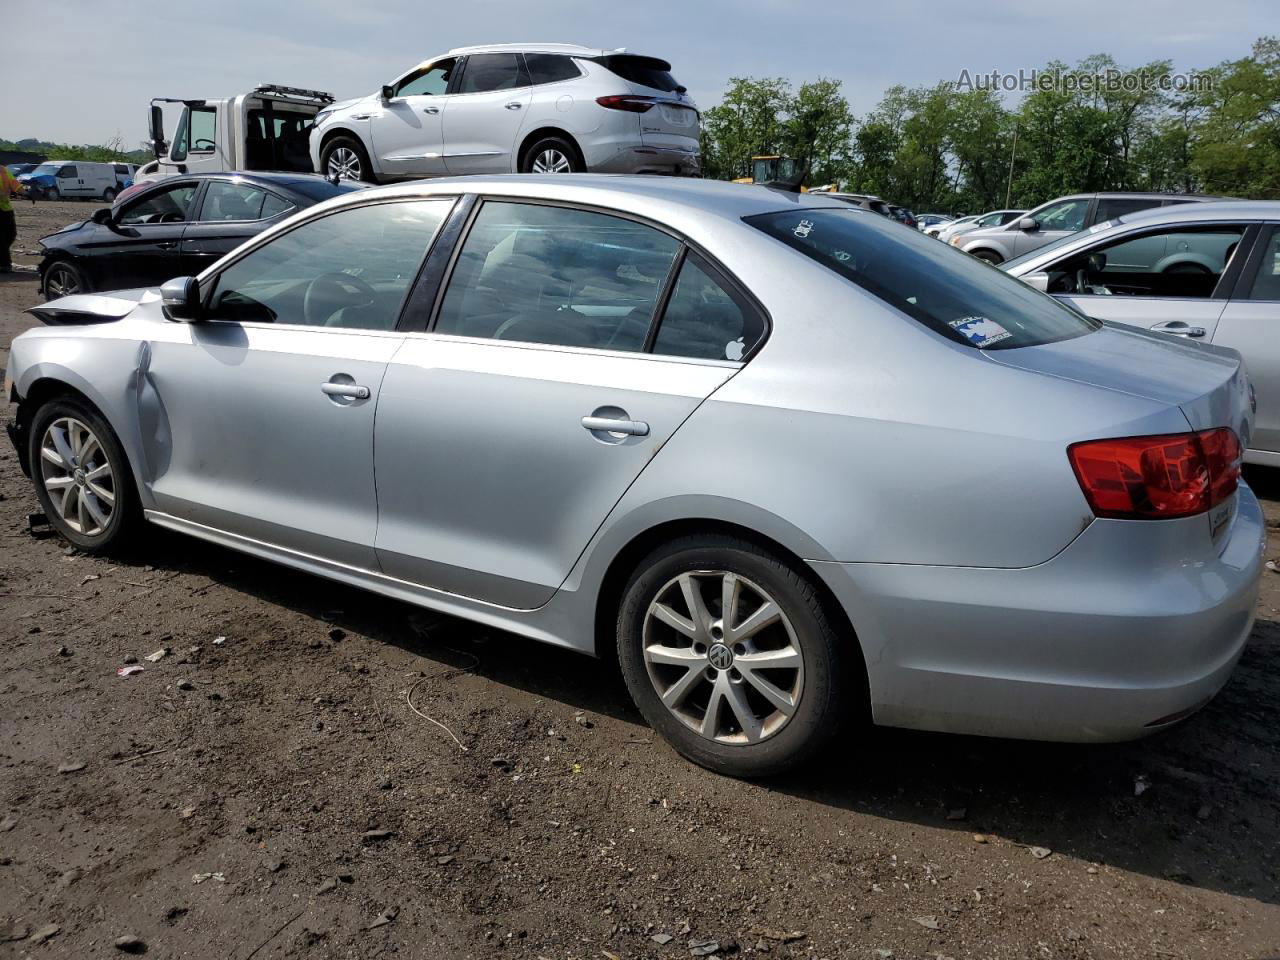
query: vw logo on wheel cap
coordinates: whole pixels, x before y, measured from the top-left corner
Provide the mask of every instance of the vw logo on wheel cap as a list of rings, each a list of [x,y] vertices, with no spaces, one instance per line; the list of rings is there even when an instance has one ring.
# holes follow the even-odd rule
[[[726,645],[722,643],[715,643],[708,650],[707,655],[709,663],[718,670],[726,670],[732,665],[734,657],[730,648]]]

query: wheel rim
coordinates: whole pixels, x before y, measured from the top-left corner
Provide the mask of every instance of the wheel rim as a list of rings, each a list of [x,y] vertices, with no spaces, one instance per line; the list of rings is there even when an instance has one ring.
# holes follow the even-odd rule
[[[79,291],[79,285],[73,273],[62,266],[55,266],[49,270],[46,280],[46,290],[52,298],[58,298],[74,294]]]
[[[112,469],[99,439],[81,420],[64,416],[52,422],[46,429],[41,442],[40,456],[42,471],[42,482],[54,509],[70,529],[85,536],[100,536],[109,524],[115,508],[116,488]]]
[[[689,728],[708,740],[731,745],[754,744],[777,734],[795,714],[803,692],[805,662],[793,628],[779,604],[759,585],[733,572],[708,570],[684,573],[667,582],[657,593],[645,613],[642,639],[644,660],[649,677],[665,708]]]
[[[572,172],[572,165],[567,155],[561,150],[554,148],[547,148],[537,154],[532,165],[533,173],[567,173]]]
[[[339,147],[330,152],[327,164],[327,171],[330,176],[336,176],[341,179],[356,180],[362,180],[362,164],[359,156],[354,149],[346,147]]]

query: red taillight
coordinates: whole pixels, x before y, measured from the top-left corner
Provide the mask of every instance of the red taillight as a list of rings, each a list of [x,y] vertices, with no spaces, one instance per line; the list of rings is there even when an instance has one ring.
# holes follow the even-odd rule
[[[643,113],[651,109],[657,101],[653,98],[635,95],[610,95],[596,98],[597,104],[610,109],[639,113]]]
[[[1225,500],[1237,489],[1240,472],[1240,445],[1234,432],[1226,427],[1193,433],[1086,441],[1069,446],[1068,457],[1090,506],[1098,517],[1129,519],[1150,519],[1184,517],[1203,512]]]

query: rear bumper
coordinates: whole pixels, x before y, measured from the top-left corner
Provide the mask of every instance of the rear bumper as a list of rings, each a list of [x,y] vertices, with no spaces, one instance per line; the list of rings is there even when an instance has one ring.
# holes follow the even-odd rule
[[[867,663],[874,719],[884,725],[971,734],[1064,741],[1107,741],[1137,738],[1188,715],[1206,703],[1226,682],[1252,629],[1265,539],[1264,517],[1252,491],[1242,484],[1233,527],[1218,551],[1190,557],[1186,545],[1201,535],[1208,548],[1207,515],[1168,522],[1096,520],[1060,555],[1033,568],[1005,569],[815,562],[811,565],[841,600],[858,632]]]
[[[633,174],[654,174],[697,177],[701,177],[701,159],[698,153],[679,148],[637,145],[620,149],[605,158],[597,159],[588,158],[589,172]]]

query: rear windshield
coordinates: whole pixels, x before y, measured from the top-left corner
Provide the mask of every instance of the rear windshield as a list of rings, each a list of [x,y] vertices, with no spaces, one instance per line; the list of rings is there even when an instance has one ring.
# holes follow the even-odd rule
[[[667,62],[656,58],[631,55],[607,55],[595,59],[612,72],[629,82],[652,88],[664,92],[673,92],[683,89],[670,73],[671,67]]]
[[[366,189],[369,185],[359,181],[341,180],[336,184],[320,177],[307,177],[285,182],[289,188],[310,199],[318,202],[329,198],[358,190]]]
[[[792,247],[859,286],[938,333],[960,343],[981,349],[1004,349],[1036,345],[1075,337],[1097,330],[1102,324],[1083,316],[998,269],[895,222],[854,210],[802,208],[791,211],[747,217],[744,221]]]

